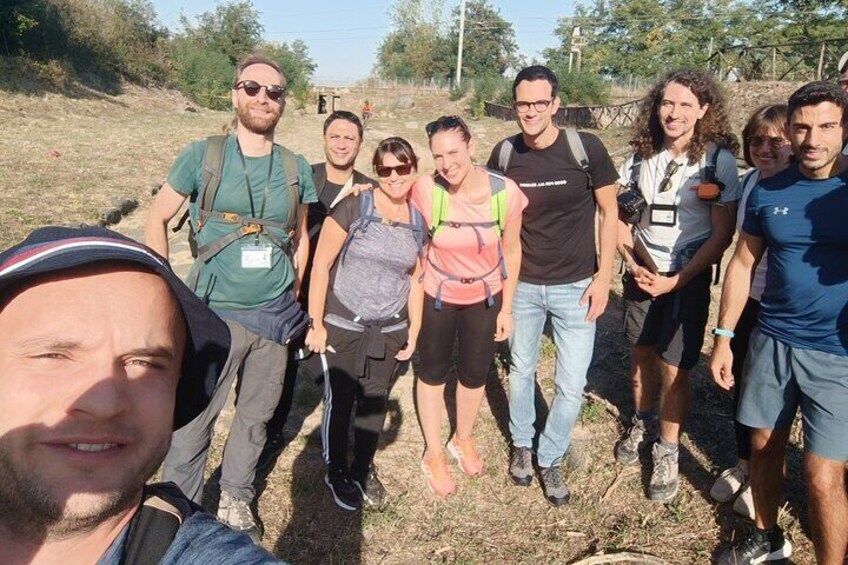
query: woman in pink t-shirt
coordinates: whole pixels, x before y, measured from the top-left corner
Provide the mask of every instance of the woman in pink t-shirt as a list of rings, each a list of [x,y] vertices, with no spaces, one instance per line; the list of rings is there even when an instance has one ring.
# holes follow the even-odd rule
[[[442,416],[445,410],[444,390],[447,373],[453,364],[453,345],[459,339],[457,366],[458,380],[456,395],[456,433],[446,447],[457,460],[463,472],[472,476],[482,474],[483,466],[475,447],[472,433],[484,392],[485,380],[493,362],[497,341],[505,341],[513,331],[512,302],[521,261],[520,233],[522,212],[528,201],[514,182],[471,163],[475,145],[467,125],[458,116],[444,116],[426,126],[436,167],[435,174],[421,177],[412,188],[412,199],[434,233],[427,255],[424,276],[423,320],[419,347],[422,369],[416,391],[418,413],[426,445],[422,466],[429,487],[439,498],[452,494],[456,487],[447,465],[441,437]]]

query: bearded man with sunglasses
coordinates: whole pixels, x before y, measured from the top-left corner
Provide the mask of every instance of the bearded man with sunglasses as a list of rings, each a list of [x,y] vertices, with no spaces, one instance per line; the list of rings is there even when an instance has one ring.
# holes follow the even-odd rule
[[[561,476],[560,462],[569,447],[573,427],[580,410],[587,372],[593,355],[596,321],[607,306],[615,252],[617,210],[615,187],[618,175],[606,149],[598,137],[580,132],[579,141],[588,162],[584,167],[573,153],[568,135],[552,122],[560,104],[557,77],[545,66],[532,66],[519,71],[513,85],[514,106],[521,133],[496,145],[488,162],[489,168],[497,169],[516,182],[530,202],[523,214],[521,234],[522,260],[513,304],[514,332],[510,340],[511,359],[509,381],[510,428],[514,449],[509,471],[513,480],[518,486],[530,486],[534,474],[532,453],[535,431],[535,376],[545,320],[550,316],[557,353],[556,391],[548,416],[538,440],[537,458],[545,500],[556,506],[568,503],[570,493]],[[595,222],[596,210],[599,215],[599,255],[596,259]],[[513,151],[508,159],[503,159],[502,146],[512,143]]]
[[[266,437],[266,425],[281,397],[287,360],[287,342],[304,330],[307,320],[297,300],[309,253],[306,206],[318,200],[308,161],[274,142],[275,130],[285,106],[286,80],[276,61],[252,54],[237,66],[231,100],[236,113],[235,132],[224,139],[220,171],[210,171],[206,154],[214,138],[192,143],[181,152],[151,208],[145,228],[146,244],[168,258],[167,226],[187,198],[199,251],[188,278],[191,287],[218,315],[243,327],[248,338],[239,344],[242,361],[219,381],[215,399],[204,413],[176,433],[164,464],[163,479],[175,482],[193,500],[200,503],[206,457],[214,423],[234,380],[239,377],[236,411],[223,455],[218,518],[234,529],[248,533],[256,541],[262,534],[250,506],[255,494],[252,484]]]

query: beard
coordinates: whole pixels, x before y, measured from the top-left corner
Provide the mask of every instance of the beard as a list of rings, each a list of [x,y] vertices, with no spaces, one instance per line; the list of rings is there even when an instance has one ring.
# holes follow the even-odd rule
[[[258,117],[250,113],[251,108],[259,105],[259,102],[249,102],[245,104],[238,106],[236,110],[237,114],[238,122],[243,125],[246,129],[256,134],[265,135],[273,132],[282,115],[282,103],[268,103],[267,108],[271,111],[266,117]]]
[[[0,441],[0,527],[15,533],[22,538],[37,543],[50,539],[63,539],[90,532],[104,522],[137,505],[145,483],[155,472],[164,458],[170,444],[170,438],[154,448],[155,452],[140,468],[126,471],[119,485],[98,491],[62,493],[58,479],[53,481],[39,474],[37,469],[29,468],[16,460]],[[84,469],[78,472],[84,476],[91,472]]]

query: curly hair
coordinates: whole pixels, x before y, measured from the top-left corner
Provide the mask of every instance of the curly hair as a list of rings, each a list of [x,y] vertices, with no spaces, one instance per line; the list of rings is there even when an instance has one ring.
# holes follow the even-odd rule
[[[669,72],[650,91],[643,101],[634,127],[635,133],[630,143],[636,153],[646,159],[659,152],[663,147],[664,134],[659,116],[659,110],[667,86],[672,83],[677,83],[689,89],[697,98],[701,106],[710,104],[704,117],[697,121],[687,151],[690,161],[697,161],[705,154],[708,141],[727,149],[735,155],[739,148],[739,143],[732,132],[724,96],[718,85],[708,73],[699,70],[683,68]]]

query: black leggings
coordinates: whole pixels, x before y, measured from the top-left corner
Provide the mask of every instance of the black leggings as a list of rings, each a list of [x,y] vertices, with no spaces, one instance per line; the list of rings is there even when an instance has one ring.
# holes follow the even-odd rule
[[[457,365],[459,382],[466,388],[472,389],[483,387],[494,359],[496,348],[494,337],[496,330],[497,317],[502,305],[502,292],[493,296],[494,304],[488,308],[485,300],[471,305],[459,305],[444,303],[441,311],[435,309],[435,298],[425,294],[421,334],[418,345],[422,369],[420,380],[426,384],[435,386],[445,384],[446,376],[453,363],[453,344],[458,339],[458,356]]]
[[[734,395],[733,399],[734,415],[737,411],[742,387],[743,372],[750,336],[757,322],[760,308],[760,302],[750,297],[745,306],[735,329],[735,336],[731,341],[731,349],[733,353],[732,371],[735,378]],[[751,429],[734,418],[734,423],[737,447],[737,455],[738,459],[750,460],[751,452]]]
[[[398,362],[394,357],[406,342],[409,332],[405,329],[385,334],[386,342],[385,357],[378,359],[369,357],[366,362],[364,374],[358,376],[359,345],[366,334],[346,330],[327,324],[328,342],[337,353],[327,353],[327,373],[325,379],[324,413],[321,430],[325,461],[331,471],[348,471],[348,440],[351,413],[355,403],[354,432],[354,458],[350,470],[351,477],[363,482],[376,453],[387,410],[387,398]]]

